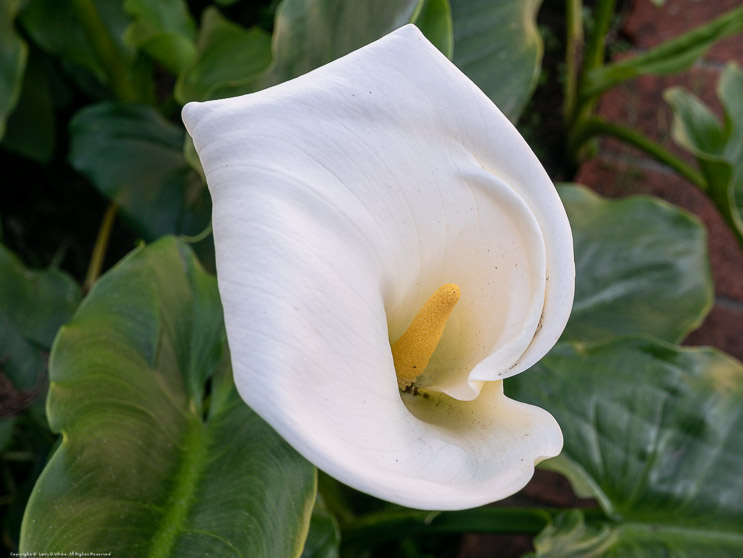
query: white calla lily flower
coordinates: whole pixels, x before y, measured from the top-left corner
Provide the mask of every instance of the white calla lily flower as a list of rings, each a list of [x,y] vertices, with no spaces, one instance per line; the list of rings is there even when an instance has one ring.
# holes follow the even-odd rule
[[[365,47],[295,80],[247,96],[187,105],[182,114],[202,163],[213,200],[213,223],[219,284],[237,388],[245,401],[311,462],[346,484],[391,502],[422,509],[463,509],[501,499],[521,489],[531,477],[536,463],[561,452],[562,436],[556,421],[544,410],[506,398],[502,380],[529,368],[553,346],[566,324],[575,290],[572,239],[565,211],[548,176],[518,132],[479,89],[428,42],[414,26],[408,25]],[[419,363],[423,372],[404,381],[392,348],[418,315],[420,323],[395,350]],[[431,347],[419,357],[418,337]]]

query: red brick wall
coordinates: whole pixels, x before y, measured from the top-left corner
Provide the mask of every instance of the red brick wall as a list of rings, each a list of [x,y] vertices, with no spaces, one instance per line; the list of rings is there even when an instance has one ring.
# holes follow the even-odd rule
[[[685,344],[715,346],[743,361],[743,252],[714,207],[697,188],[674,173],[638,151],[612,139],[601,139],[598,157],[583,164],[575,180],[591,187],[603,195],[614,197],[640,193],[656,195],[696,214],[704,221],[709,233],[710,257],[716,292],[715,306],[702,326],[687,337]],[[623,84],[603,96],[598,106],[599,115],[610,120],[639,130],[690,163],[694,159],[675,145],[670,136],[671,111],[661,95],[671,85],[680,85],[692,91],[721,115],[721,108],[715,94],[717,79],[726,61],[735,60],[743,67],[743,33],[718,42],[691,68],[680,75],[663,77],[645,76]],[[663,7],[657,7],[648,0],[634,0],[622,25],[622,35],[630,41],[631,50],[620,56],[631,56],[691,29],[741,4],[741,0],[668,0]]]

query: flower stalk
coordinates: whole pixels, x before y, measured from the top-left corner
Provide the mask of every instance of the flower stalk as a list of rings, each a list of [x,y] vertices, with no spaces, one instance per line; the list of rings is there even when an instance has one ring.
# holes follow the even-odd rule
[[[84,292],[88,292],[91,288],[101,273],[109,240],[118,210],[118,206],[114,203],[110,203],[104,213],[89,264],[85,279],[83,285]]]

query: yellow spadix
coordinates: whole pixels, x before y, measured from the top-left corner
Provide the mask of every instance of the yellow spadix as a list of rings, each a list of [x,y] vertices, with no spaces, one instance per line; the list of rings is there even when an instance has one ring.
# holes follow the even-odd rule
[[[423,306],[404,333],[392,346],[392,352],[399,388],[403,390],[409,388],[424,371],[442,336],[448,319],[461,295],[458,285],[451,283],[447,283],[438,288]]]

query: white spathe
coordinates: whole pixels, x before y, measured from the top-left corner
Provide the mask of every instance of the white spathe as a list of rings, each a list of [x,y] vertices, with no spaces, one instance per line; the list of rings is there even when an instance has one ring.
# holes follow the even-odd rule
[[[572,303],[574,284],[572,238],[565,212],[547,173],[512,125],[476,86],[430,44],[416,28],[410,24],[365,47],[297,79],[257,93],[236,98],[187,105],[182,114],[202,163],[213,200],[213,221],[219,284],[237,388],[245,401],[311,462],[346,484],[392,502],[423,509],[464,509],[507,497],[526,485],[536,462],[560,453],[563,438],[556,422],[546,411],[504,397],[502,379],[526,370],[549,350],[564,329]],[[390,347],[437,288],[448,281],[460,285],[462,295],[419,386],[427,388],[417,395],[399,393]]]

